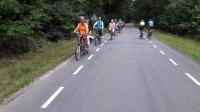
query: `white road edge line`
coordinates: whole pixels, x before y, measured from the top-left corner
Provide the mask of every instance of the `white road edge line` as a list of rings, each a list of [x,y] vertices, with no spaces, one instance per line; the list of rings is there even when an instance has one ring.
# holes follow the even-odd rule
[[[165,55],[165,52],[161,50],[160,49],[160,53],[163,55]]]
[[[101,48],[98,48],[94,51],[98,52],[100,49]]]
[[[44,109],[48,107],[48,105],[52,104],[51,103],[59,94],[64,88],[65,87],[60,87],[48,100],[40,107]]]
[[[179,66],[178,65],[174,60],[169,58],[169,61],[175,65],[175,66]]]
[[[85,65],[81,65],[73,74],[73,75],[77,75],[84,66]]]
[[[88,60],[91,60],[94,55],[92,55],[94,54],[90,55],[90,57],[88,57]]]
[[[200,86],[200,82],[199,82],[192,76],[188,73],[185,73],[186,77],[187,76],[194,82],[199,86]]]
[[[155,45],[153,45],[154,48],[159,48]]]

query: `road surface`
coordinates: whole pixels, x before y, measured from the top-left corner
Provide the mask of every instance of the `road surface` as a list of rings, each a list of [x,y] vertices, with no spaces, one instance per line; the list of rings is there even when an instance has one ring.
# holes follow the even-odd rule
[[[200,112],[200,65],[196,64],[189,58],[175,51],[154,39],[150,40],[142,39],[138,39],[138,30],[129,24],[113,41],[107,40],[109,36],[108,34],[104,36],[104,43],[96,47],[95,46],[91,47],[90,53],[82,57],[79,62],[76,62],[74,58],[68,60],[50,72],[34,84],[21,95],[11,102],[3,107],[0,112]]]

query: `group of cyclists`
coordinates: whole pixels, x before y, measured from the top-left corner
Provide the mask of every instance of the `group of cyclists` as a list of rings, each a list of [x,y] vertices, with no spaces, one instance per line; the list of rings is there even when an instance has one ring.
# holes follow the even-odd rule
[[[86,20],[85,17],[81,16],[80,18],[80,22],[77,26],[73,33],[77,33],[78,35],[78,43],[76,49],[75,56],[77,61],[80,57],[81,53],[85,53],[89,52],[87,50],[91,44],[92,43],[94,42],[93,40],[95,40],[95,44],[96,45],[101,43],[101,41],[104,29],[105,29],[104,24],[104,23],[101,18],[102,17],[98,17],[98,20],[94,23],[93,27],[89,26],[89,20]],[[116,34],[118,32],[120,33],[121,32],[123,27],[125,26],[125,22],[123,22],[120,18],[119,20],[115,19],[112,19],[109,24],[109,30],[111,35],[111,39],[113,39],[113,38]],[[92,31],[93,29],[96,30],[96,35],[95,39],[92,35],[91,29]]]
[[[94,38],[91,33],[91,29],[92,30],[89,26],[89,21],[84,18],[86,17],[81,16],[80,18],[80,22],[77,26],[75,30],[72,32],[77,33],[79,33],[80,39],[81,40],[87,40],[86,43],[89,48],[89,45],[91,45],[91,39],[95,39]],[[109,30],[111,33],[113,29],[115,33],[118,32],[120,33],[121,32],[123,27],[125,26],[125,22],[123,22],[120,18],[117,22],[117,19],[114,20],[113,18],[109,24]],[[103,33],[104,29],[104,23],[101,19],[101,18],[100,16],[93,26],[93,29],[96,30],[96,34],[98,34],[97,38],[98,36],[98,38],[102,38]]]
[[[152,31],[154,27],[154,21],[151,19],[149,19],[147,23],[148,23],[147,26],[148,29],[147,36],[148,39],[151,39],[152,33]],[[143,20],[141,20],[139,25],[141,26],[139,27],[140,33],[140,38],[143,38],[144,29],[146,25],[145,21]]]
[[[79,59],[81,54],[83,53],[87,53],[88,52],[87,50],[93,41],[94,39],[95,41],[95,45],[100,44],[101,42],[102,37],[104,29],[105,29],[104,24],[104,23],[101,18],[102,17],[98,17],[98,20],[94,23],[93,27],[89,27],[92,25],[89,26],[89,20],[86,20],[85,17],[81,16],[80,18],[80,22],[77,26],[75,30],[73,32],[78,34],[78,43],[76,49],[75,56],[77,60]],[[116,33],[121,33],[122,29],[125,25],[125,21],[124,23],[121,19],[111,19],[108,28],[109,26],[110,36],[111,41],[116,35]],[[147,36],[150,40],[152,35],[152,30],[154,26],[154,22],[151,18],[150,20],[149,18],[147,26],[148,30]],[[139,29],[140,31],[140,38],[143,38],[143,34],[146,24],[144,20],[141,20]],[[95,39],[92,35],[91,30],[96,30],[96,34]]]

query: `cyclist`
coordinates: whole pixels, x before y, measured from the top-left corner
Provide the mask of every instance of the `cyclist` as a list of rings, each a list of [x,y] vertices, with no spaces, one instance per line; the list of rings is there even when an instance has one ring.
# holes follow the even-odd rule
[[[87,36],[89,35],[87,35],[89,31],[88,24],[86,22],[84,17],[82,15],[80,18],[80,22],[77,26],[75,30],[72,32],[77,33],[77,32],[80,33],[80,40],[82,41],[83,40],[87,40]],[[89,46],[89,42],[88,40],[86,45]]]
[[[121,32],[123,23],[121,19],[119,19],[117,23],[118,31]]]
[[[115,31],[116,25],[113,19],[112,19],[110,23],[109,24],[109,31],[112,32],[113,32],[114,29],[114,35],[115,37],[115,33],[116,29]]]
[[[115,25],[115,31],[118,31],[118,27],[117,24],[118,23],[117,19],[112,20],[114,21]]]
[[[95,25],[94,23],[93,29],[96,29],[97,33],[99,37],[102,37],[104,28],[104,24],[102,20],[101,21],[101,16],[100,18],[99,16],[98,21],[96,21]]]
[[[148,24],[148,33],[147,37],[150,37],[152,34],[152,30],[154,26],[154,21],[151,19],[149,19]]]
[[[141,39],[143,36],[143,32],[145,27],[145,23],[144,20],[141,20],[139,30],[140,28],[140,35]]]

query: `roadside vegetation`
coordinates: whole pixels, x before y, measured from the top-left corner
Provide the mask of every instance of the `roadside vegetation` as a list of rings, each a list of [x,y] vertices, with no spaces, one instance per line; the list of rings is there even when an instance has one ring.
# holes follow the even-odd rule
[[[156,38],[160,41],[166,44],[176,50],[191,57],[192,58],[197,62],[200,63],[200,42],[194,40],[189,38],[190,37],[185,37],[172,34],[156,30],[154,32],[155,38]]]
[[[200,41],[200,35],[199,37],[200,31],[200,1],[198,0],[135,0],[135,2],[133,2],[132,17],[134,21],[138,23],[142,18],[146,21],[150,18],[152,18],[155,22],[155,27],[160,30],[171,33],[180,35],[183,37],[187,37],[191,39],[194,39],[194,41]],[[185,36],[188,35],[190,36]]]
[[[1,102],[10,95],[33,82],[35,78],[44,74],[48,71],[55,67],[58,64],[62,62],[73,55],[74,51],[74,47],[76,43],[76,39],[72,39],[71,41],[62,41],[58,43],[47,43],[48,45],[43,48],[38,50],[37,52],[33,52],[29,53],[23,55],[18,58],[10,60],[6,60],[4,59],[0,60],[0,102]]]

